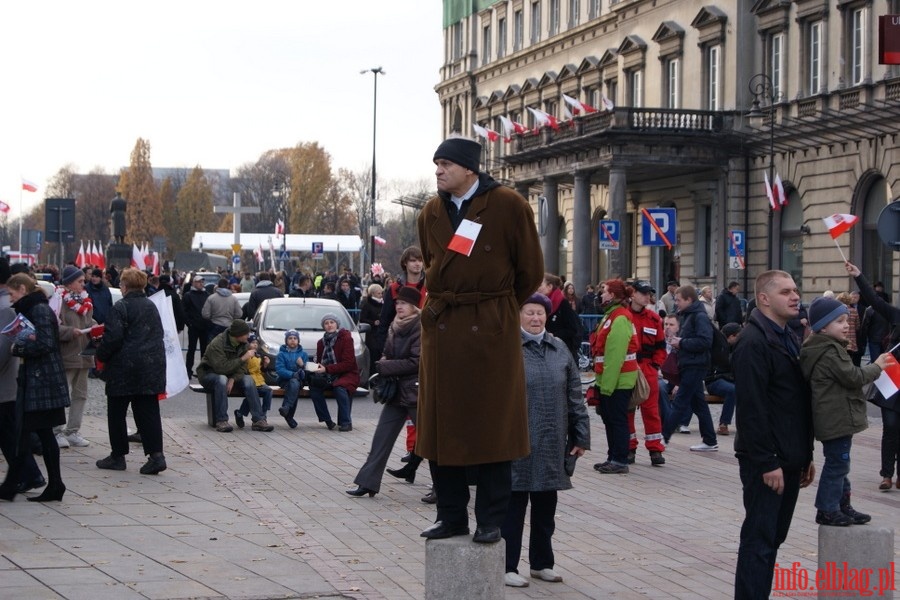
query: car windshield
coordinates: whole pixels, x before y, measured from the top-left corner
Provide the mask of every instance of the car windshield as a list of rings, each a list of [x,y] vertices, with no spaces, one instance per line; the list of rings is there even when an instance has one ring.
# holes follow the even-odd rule
[[[299,331],[323,331],[321,320],[324,315],[331,313],[337,315],[340,326],[349,330],[353,330],[352,321],[341,311],[335,310],[334,306],[320,306],[296,303],[288,304],[272,304],[267,307],[264,318],[263,329],[268,330],[284,330],[295,329]]]

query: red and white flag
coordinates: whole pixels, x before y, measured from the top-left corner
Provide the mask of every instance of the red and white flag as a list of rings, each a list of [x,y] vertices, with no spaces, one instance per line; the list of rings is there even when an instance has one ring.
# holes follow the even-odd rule
[[[386,244],[386,239],[376,235],[376,236],[373,237],[375,243],[379,246],[385,246]]]
[[[263,248],[261,242],[259,242],[258,247],[254,252],[256,259],[259,264],[263,264],[265,261]]]
[[[22,178],[22,189],[26,191],[32,192],[36,192],[38,188],[37,184],[34,183],[29,180]]]
[[[93,240],[90,242],[89,259],[89,263],[93,266],[98,266],[99,262],[99,252],[97,246]]]
[[[602,97],[602,101],[604,109],[611,112],[614,108],[614,103],[608,98],[604,95]]]
[[[4,213],[9,213],[11,208],[8,204],[2,201],[0,201],[0,212]]]
[[[132,255],[131,262],[131,267],[140,269],[144,269],[143,258],[141,251],[136,244],[133,243]]]
[[[85,251],[83,241],[81,241],[79,250],[75,260],[75,263],[78,267],[83,269],[87,264],[85,256]]]
[[[565,94],[561,94],[565,103],[572,107],[574,115],[585,114],[597,112],[597,109],[576,99]]]
[[[280,219],[276,222],[275,229],[275,236],[280,236],[284,234],[284,221]]]
[[[776,201],[774,196],[774,192],[769,180],[767,172],[764,172],[764,180],[767,198],[769,203],[772,210],[777,210],[780,208],[780,204]]]
[[[450,241],[447,248],[466,256],[470,255],[480,231],[482,224],[467,219],[463,219]]]
[[[495,141],[499,139],[499,133],[488,128],[483,127],[473,123],[473,129],[477,135],[491,142]]]
[[[97,247],[97,262],[96,266],[100,269],[106,269],[105,253],[103,248],[102,243],[98,242]]]
[[[822,218],[832,238],[836,239],[851,228],[859,220],[857,216],[846,214],[835,214],[828,217]]]
[[[887,365],[880,376],[875,382],[875,385],[885,398],[890,398],[900,390],[900,364],[890,353],[888,357]]]
[[[782,181],[780,177],[780,174],[776,173],[774,181],[774,185],[773,194],[775,196],[779,206],[786,206],[788,202]]]
[[[558,120],[553,116],[539,109],[528,107],[528,109],[534,116],[538,128],[548,126],[555,130],[559,129]]]

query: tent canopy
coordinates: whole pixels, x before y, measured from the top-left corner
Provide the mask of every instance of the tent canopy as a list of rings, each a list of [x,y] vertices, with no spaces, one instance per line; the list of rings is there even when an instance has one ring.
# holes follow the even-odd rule
[[[311,252],[313,243],[322,243],[324,252],[357,252],[366,249],[361,237],[350,235],[286,234],[286,248],[288,252]],[[231,250],[235,234],[228,232],[195,232],[191,244],[192,250]],[[270,246],[270,241],[276,252],[280,252],[282,245],[282,237],[273,234],[253,233],[242,233],[239,238],[243,250],[252,251],[257,249],[261,245],[264,251],[268,253]]]

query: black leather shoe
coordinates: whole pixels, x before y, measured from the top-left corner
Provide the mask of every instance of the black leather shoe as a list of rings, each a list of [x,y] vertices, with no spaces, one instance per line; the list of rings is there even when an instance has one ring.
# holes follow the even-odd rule
[[[368,494],[369,497],[374,497],[377,492],[373,490],[360,486],[359,485],[356,489],[352,490],[347,490],[346,493],[351,496],[356,497],[362,497]]]
[[[17,493],[23,493],[35,489],[43,487],[47,484],[45,479],[42,475],[37,478],[29,482],[22,482],[18,484],[17,489]]]
[[[427,495],[421,498],[421,502],[428,504],[436,504],[437,500],[437,497],[433,489]]]
[[[420,536],[429,539],[443,539],[455,536],[466,535],[470,533],[468,526],[464,525],[456,525],[446,524],[442,521],[438,521],[433,525],[421,532]]]
[[[127,440],[131,443],[142,443],[142,440],[141,435],[139,431],[136,432],[128,436]]]
[[[472,540],[477,543],[490,544],[498,542],[501,540],[501,531],[499,527],[493,526],[487,526],[483,527],[477,527]]]

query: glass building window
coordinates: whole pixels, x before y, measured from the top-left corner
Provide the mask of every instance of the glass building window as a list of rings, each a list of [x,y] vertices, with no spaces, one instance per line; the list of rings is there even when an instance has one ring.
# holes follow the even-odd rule
[[[589,0],[589,13],[588,15],[589,19],[597,19],[600,15],[600,9],[601,7],[600,0]]]
[[[541,2],[538,0],[531,3],[531,35],[530,40],[531,44],[537,44],[541,39]]]
[[[482,32],[481,65],[487,65],[491,60],[491,55],[492,33],[490,24],[489,24],[482,28]]]
[[[809,25],[808,48],[808,87],[810,95],[816,94],[820,91],[822,82],[823,56],[822,36],[823,26],[820,20]]]
[[[777,100],[784,97],[784,39],[785,37],[783,33],[771,35],[770,42],[770,51],[771,57],[770,73],[773,89],[773,95]]]
[[[851,63],[850,67],[852,84],[857,85],[862,83],[865,77],[865,54],[866,32],[865,24],[866,18],[866,8],[859,8],[852,11],[850,15],[850,49]]]
[[[707,54],[706,58],[707,66],[706,72],[707,98],[707,110],[720,110],[721,99],[720,97],[721,75],[721,46],[715,45],[707,48]]]
[[[522,9],[514,12],[514,35],[513,50],[518,51],[523,48],[524,36],[524,18]]]
[[[498,18],[498,31],[497,54],[498,59],[505,56],[507,45],[507,27],[506,18]]]
[[[461,23],[455,23],[451,28],[451,58],[453,62],[457,61],[462,57],[463,51],[463,31]]]
[[[552,36],[559,33],[560,15],[560,0],[550,0],[549,23],[549,35]]]
[[[666,61],[666,71],[665,88],[666,108],[675,109],[680,108],[680,97],[679,74],[680,61],[677,57]]]
[[[643,106],[643,70],[635,70],[630,73],[630,96],[631,106],[635,108],[639,108]]]
[[[568,7],[569,7],[568,22],[568,27],[573,28],[580,23],[580,0],[569,0]]]

